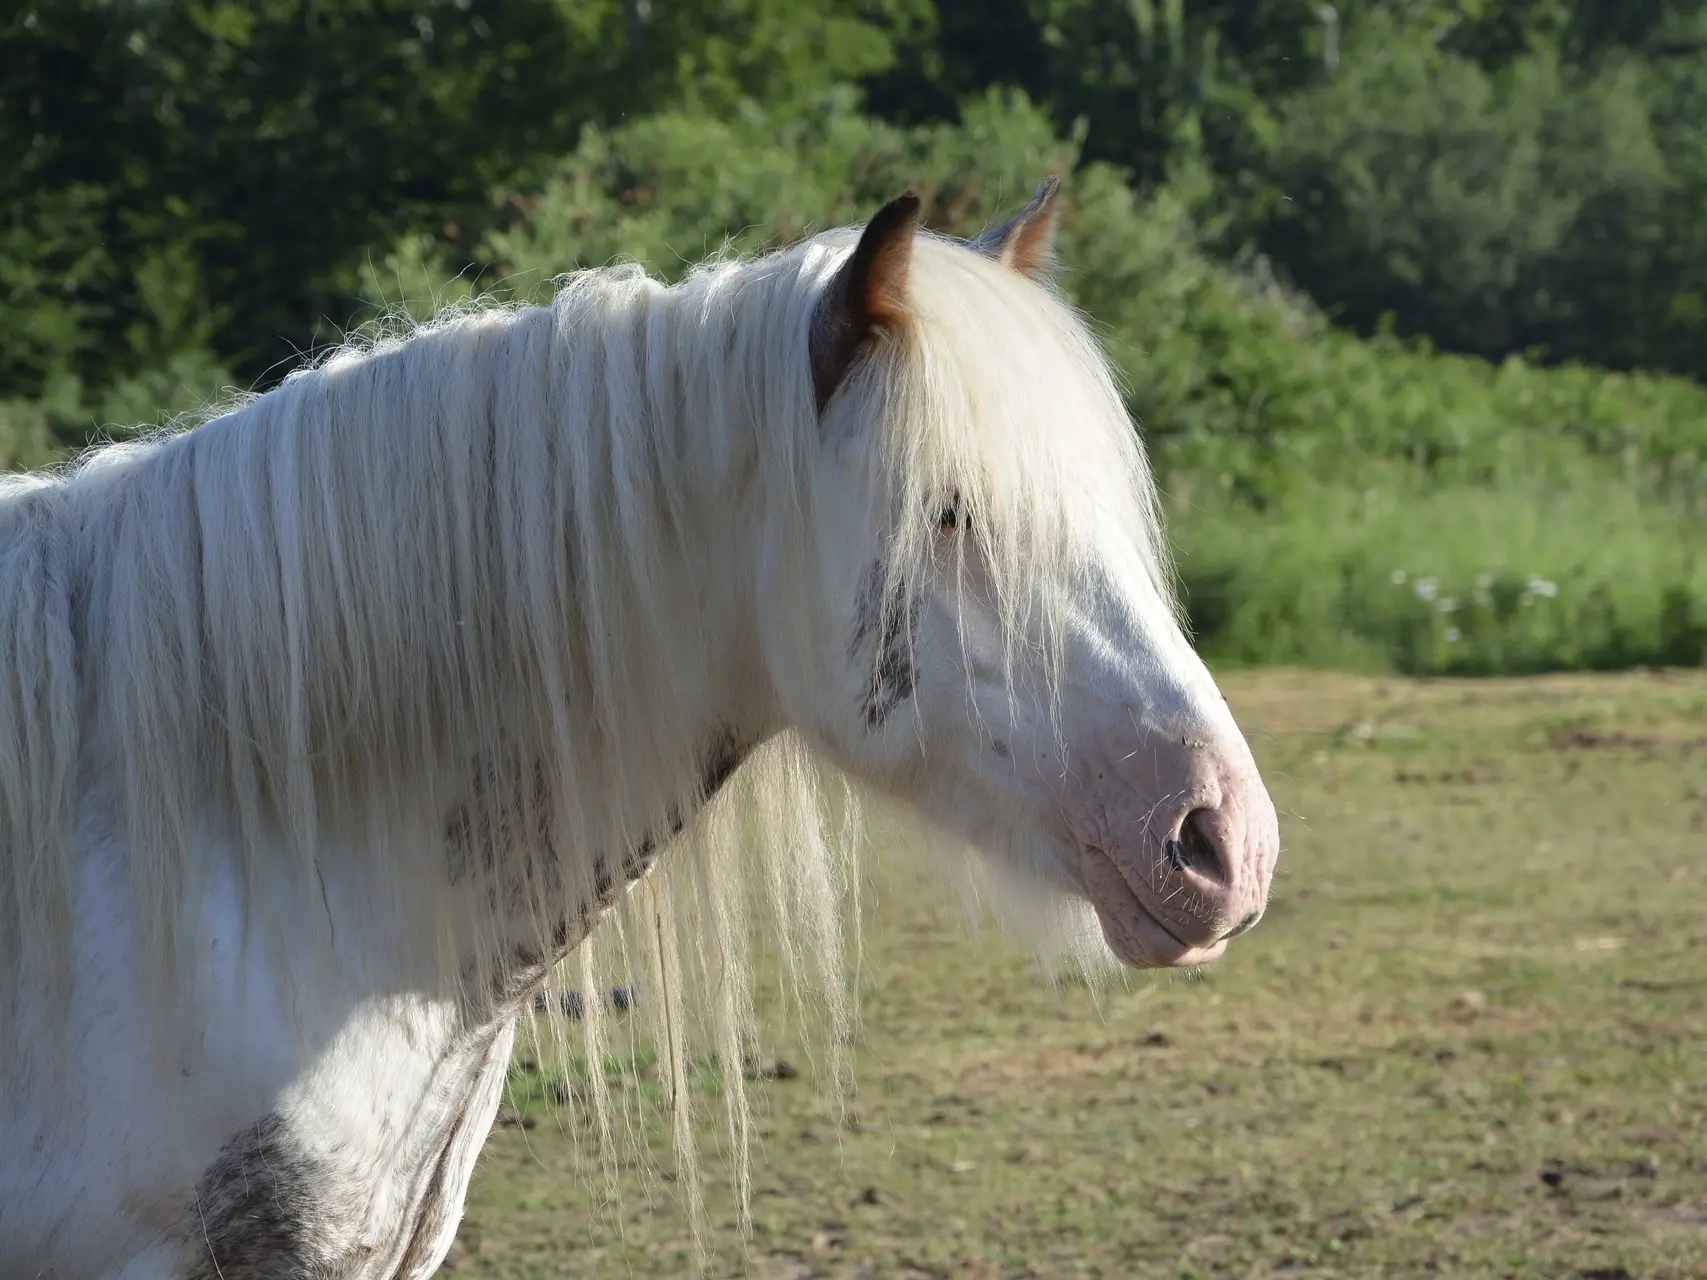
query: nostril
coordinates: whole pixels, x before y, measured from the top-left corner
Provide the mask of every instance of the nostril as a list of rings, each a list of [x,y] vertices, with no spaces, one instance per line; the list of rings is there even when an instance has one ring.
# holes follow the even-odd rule
[[[1169,864],[1176,870],[1193,869],[1206,878],[1222,883],[1226,882],[1225,870],[1215,841],[1207,828],[1208,810],[1196,809],[1187,814],[1181,825],[1179,835],[1165,842],[1163,852]]]

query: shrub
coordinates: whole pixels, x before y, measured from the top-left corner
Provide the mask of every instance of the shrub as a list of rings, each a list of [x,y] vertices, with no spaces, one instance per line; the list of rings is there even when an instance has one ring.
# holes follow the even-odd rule
[[[1202,647],[1215,659],[1469,673],[1702,661],[1707,635],[1707,569],[1696,552],[1707,511],[1707,390],[1680,379],[1454,356],[1382,333],[1365,340],[1333,327],[1254,259],[1226,266],[1202,252],[1209,178],[1189,160],[1144,200],[1135,200],[1118,171],[1088,164],[1072,174],[1062,218],[1063,287],[1094,320],[1125,379],[1166,496],[1183,592]],[[846,98],[777,116],[746,109],[720,121],[669,113],[587,136],[540,191],[507,199],[507,220],[463,256],[426,236],[407,236],[363,273],[368,309],[425,312],[476,291],[539,299],[557,273],[633,257],[667,278],[726,243],[742,251],[857,218],[911,184],[923,195],[929,224],[964,236],[1016,207],[1043,173],[1072,165],[1076,151],[1025,98],[995,93],[968,103],[960,123],[903,129],[859,116]],[[14,461],[49,448],[80,415],[144,416],[141,405],[191,401],[220,383],[218,368],[192,352],[163,363],[154,383],[131,382],[89,405],[74,383],[24,409],[0,407]]]

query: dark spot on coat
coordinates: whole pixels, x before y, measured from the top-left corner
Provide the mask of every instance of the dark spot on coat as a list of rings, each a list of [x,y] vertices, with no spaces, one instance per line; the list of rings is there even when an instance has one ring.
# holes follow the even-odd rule
[[[613,868],[603,856],[597,860],[594,869],[594,900],[554,926],[549,950],[543,954],[530,948],[519,951],[501,981],[497,997],[504,1004],[530,1001],[542,986],[551,968],[581,942],[603,915],[613,908],[626,886],[646,875],[661,849],[683,829],[694,813],[727,783],[756,744],[725,732],[708,748],[697,793],[689,797],[686,805],[672,812],[661,838],[649,835]]]
[[[885,592],[886,569],[881,561],[874,562],[867,571],[856,600],[856,618],[849,653],[857,663],[870,655],[872,674],[870,685],[862,692],[860,710],[869,731],[880,727],[900,703],[911,697],[917,685],[913,653],[921,611],[919,599],[905,584],[895,583]]]
[[[448,870],[453,886],[477,873],[492,874],[502,860],[502,852],[523,842],[527,835],[537,842],[549,840],[549,789],[543,761],[535,758],[530,767],[513,758],[501,761],[485,753],[475,761],[467,794],[453,806],[446,819],[445,830]]]
[[[367,1196],[299,1147],[280,1116],[270,1113],[230,1139],[200,1179],[186,1228],[193,1254],[187,1280],[335,1280],[352,1272],[369,1250],[357,1242]]]

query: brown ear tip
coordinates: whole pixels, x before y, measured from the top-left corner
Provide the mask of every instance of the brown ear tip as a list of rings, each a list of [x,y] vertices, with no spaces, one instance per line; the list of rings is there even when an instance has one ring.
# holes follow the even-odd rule
[[[916,219],[922,206],[921,198],[913,190],[909,189],[890,201],[874,216],[873,221],[881,221],[887,224],[908,219]]]

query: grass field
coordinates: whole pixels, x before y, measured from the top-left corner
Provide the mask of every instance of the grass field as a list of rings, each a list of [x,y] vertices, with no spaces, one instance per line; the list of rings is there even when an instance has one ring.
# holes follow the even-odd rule
[[[717,1158],[708,1157],[715,1273],[763,1276],[1533,1276],[1609,1280],[1707,1276],[1707,677],[1677,674],[1428,683],[1268,672],[1224,681],[1281,810],[1286,850],[1269,917],[1207,973],[1140,976],[1100,993],[1044,985],[1027,959],[991,933],[970,931],[956,902],[927,872],[878,857],[868,908],[857,1094],[840,1117],[809,1076],[756,1081],[755,1235],[742,1247]],[[668,1178],[626,1172],[621,1212],[599,1208],[593,1165],[564,1135],[562,1110],[541,1104],[542,1069],[521,1062],[511,1088],[517,1110],[489,1143],[449,1265],[455,1274],[514,1277],[682,1275],[693,1271],[687,1223]]]

